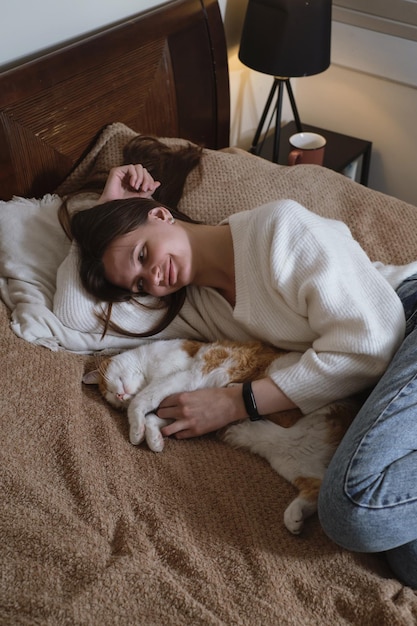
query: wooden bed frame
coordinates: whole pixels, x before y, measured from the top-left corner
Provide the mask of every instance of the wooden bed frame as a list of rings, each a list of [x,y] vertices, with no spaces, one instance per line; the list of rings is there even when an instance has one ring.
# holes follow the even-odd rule
[[[123,122],[136,131],[171,137],[182,137],[212,148],[227,147],[229,140],[229,93],[227,53],[221,16],[216,0],[175,0],[80,40],[70,43],[10,68],[0,74],[0,199],[7,200],[13,195],[37,197],[54,190],[89,148],[95,137],[105,125],[116,121]]]

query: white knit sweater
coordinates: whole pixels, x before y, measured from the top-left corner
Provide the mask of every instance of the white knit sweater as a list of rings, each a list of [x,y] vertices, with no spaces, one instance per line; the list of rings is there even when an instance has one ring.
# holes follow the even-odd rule
[[[234,309],[214,290],[192,288],[181,317],[206,339],[227,338],[242,339],[257,338],[293,352],[276,360],[272,378],[287,396],[306,413],[334,400],[351,394],[372,385],[380,377],[404,336],[404,314],[400,300],[343,223],[318,216],[292,200],[282,200],[245,212],[234,214],[229,219],[234,244],[236,286],[236,304]]]
[[[318,216],[291,200],[280,200],[249,211],[233,214],[229,219],[234,247],[236,286],[236,304],[234,308],[214,289],[189,287],[186,301],[179,315],[157,338],[181,337],[208,340],[224,339],[247,340],[257,338],[292,352],[275,360],[272,378],[287,396],[305,413],[370,386],[381,376],[404,335],[405,324],[402,304],[387,280],[396,286],[402,279],[416,271],[415,264],[396,268],[372,263],[343,223]],[[60,278],[54,304],[55,315],[69,328],[76,329],[84,336],[97,339],[95,345],[105,348],[124,348],[139,344],[137,339],[116,337],[111,332],[102,343],[100,337],[102,329],[94,313],[97,304],[80,286],[76,254],[74,249],[58,273]],[[121,303],[113,308],[113,320],[127,330],[139,332],[153,327],[159,314],[127,303]]]

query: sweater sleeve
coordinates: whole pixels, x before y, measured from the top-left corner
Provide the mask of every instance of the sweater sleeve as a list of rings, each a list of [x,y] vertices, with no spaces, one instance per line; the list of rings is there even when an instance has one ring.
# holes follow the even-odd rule
[[[284,301],[288,314],[283,326],[271,310],[271,324],[280,329],[277,334],[282,336],[282,329],[290,336],[305,323],[312,337],[306,344],[306,349],[291,353],[276,360],[270,370],[271,377],[281,390],[306,413],[337,399],[348,396],[374,384],[383,373],[403,338],[405,325],[403,309],[397,294],[371,263],[368,257],[344,225],[314,215],[294,202],[292,217],[287,218],[284,211],[274,228],[269,228],[269,257],[264,268],[266,284],[276,292],[276,302]]]

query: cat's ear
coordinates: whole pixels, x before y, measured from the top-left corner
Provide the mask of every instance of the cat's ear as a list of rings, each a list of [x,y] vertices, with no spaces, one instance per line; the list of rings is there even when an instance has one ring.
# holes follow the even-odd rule
[[[89,372],[84,375],[82,381],[84,384],[91,385],[95,385],[99,384],[100,376],[99,370],[94,370]]]

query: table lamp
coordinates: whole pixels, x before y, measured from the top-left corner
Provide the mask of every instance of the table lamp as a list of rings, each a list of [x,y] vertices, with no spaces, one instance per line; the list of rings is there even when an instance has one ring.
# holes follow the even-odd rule
[[[277,97],[265,135],[266,136],[275,109],[276,115],[273,150],[273,162],[278,163],[283,91],[285,84],[298,132],[302,132],[302,127],[290,82],[290,77],[301,77],[321,73],[330,66],[330,51],[332,4],[331,0],[249,0],[243,27],[238,58],[247,66],[257,71],[274,76],[274,81],[257,128],[250,151],[255,154],[259,153],[257,148],[262,131],[277,90]]]

